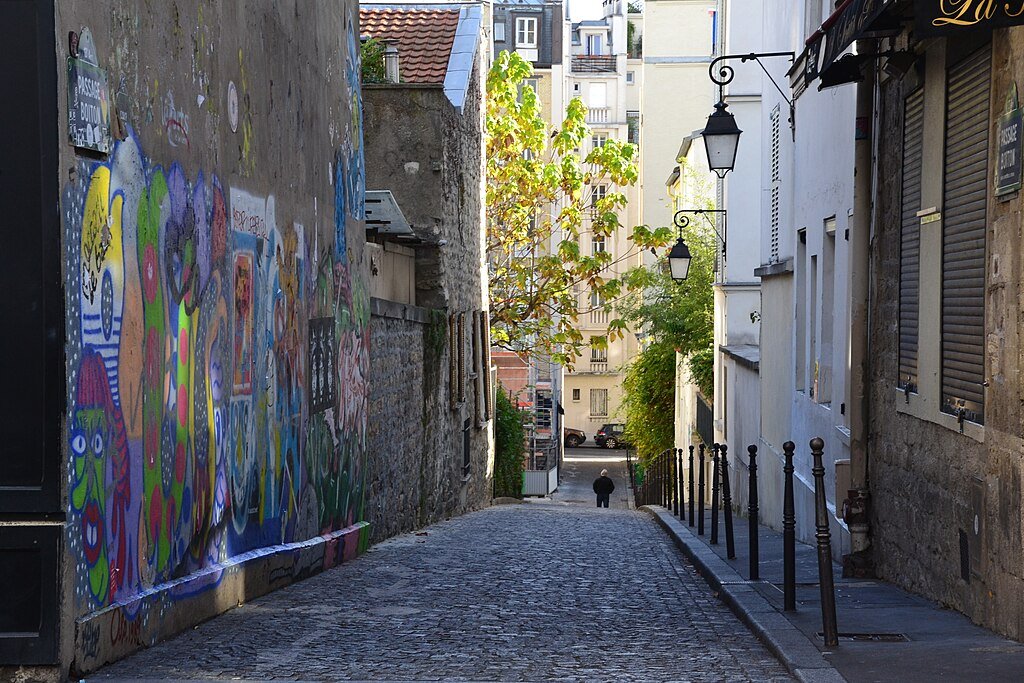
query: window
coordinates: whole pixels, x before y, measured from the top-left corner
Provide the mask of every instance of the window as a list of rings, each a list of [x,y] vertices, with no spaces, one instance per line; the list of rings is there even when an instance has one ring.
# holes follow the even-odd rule
[[[496,19],[493,26],[493,40],[496,42],[505,42],[505,24],[504,20],[500,20]]]
[[[591,198],[591,208],[597,208],[598,202],[607,196],[607,185],[597,185],[593,187]]]
[[[516,19],[516,47],[537,48],[537,18],[525,18],[521,17]]]
[[[635,71],[627,71],[626,76],[626,84],[631,85],[635,83]]]
[[[603,36],[598,34],[587,35],[587,55],[594,56],[603,54]]]
[[[591,308],[597,309],[605,305],[606,301],[601,293],[597,291],[593,291],[591,294]]]
[[[607,141],[607,134],[594,134],[591,141],[592,143],[592,147],[595,149],[603,147]]]
[[[591,416],[607,417],[608,413],[608,389],[590,389],[590,412]]]
[[[581,388],[572,388],[572,401],[577,402],[581,400]]]
[[[574,94],[578,95],[581,91],[581,84],[578,82],[574,82],[573,85],[572,89]]]
[[[535,78],[525,79],[519,84],[518,91],[518,102],[522,103],[524,89],[528,87],[536,94],[538,91],[538,86],[539,80]]]
[[[806,391],[807,328],[808,308],[807,289],[808,276],[806,238],[806,229],[800,229],[797,234],[797,241],[795,298],[796,304],[796,342],[795,385],[796,391]]]
[[[816,360],[816,385],[814,391],[815,400],[819,403],[826,404],[832,402],[832,392],[833,326],[835,241],[836,219],[832,217],[824,221],[824,229],[822,253],[822,269],[820,325],[821,325],[819,356]]]
[[[822,0],[805,0],[805,31],[804,35],[808,36],[816,31],[820,27],[823,18],[822,13]]]
[[[640,112],[636,111],[627,111],[627,142],[635,145],[639,144],[640,124]]]
[[[592,238],[592,256],[606,251],[606,243],[604,235],[594,235]]]

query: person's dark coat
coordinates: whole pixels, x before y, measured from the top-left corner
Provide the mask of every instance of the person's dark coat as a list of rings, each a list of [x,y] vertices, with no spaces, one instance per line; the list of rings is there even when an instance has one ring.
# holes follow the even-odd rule
[[[594,492],[599,495],[610,495],[614,490],[615,486],[613,481],[608,476],[601,476],[594,481],[593,486]]]

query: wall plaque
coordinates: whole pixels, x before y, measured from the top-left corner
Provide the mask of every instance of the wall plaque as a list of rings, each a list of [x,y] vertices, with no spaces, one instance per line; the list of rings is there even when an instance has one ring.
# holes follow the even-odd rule
[[[1016,84],[1012,83],[1006,98],[1003,114],[999,117],[997,131],[997,147],[998,153],[996,166],[995,195],[1000,196],[1017,191],[1021,188],[1021,136],[1022,114],[1019,105]]]
[[[68,120],[70,141],[75,147],[89,149],[107,154],[111,148],[110,123],[110,104],[106,71],[99,67],[90,30],[83,28],[78,40],[78,57],[68,57]]]

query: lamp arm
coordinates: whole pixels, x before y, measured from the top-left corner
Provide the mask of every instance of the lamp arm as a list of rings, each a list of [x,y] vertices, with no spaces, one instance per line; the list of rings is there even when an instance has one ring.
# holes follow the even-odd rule
[[[722,243],[723,258],[725,257],[727,241],[724,235],[718,231],[716,226],[706,214],[722,214],[723,218],[723,230],[727,236],[727,217],[728,213],[726,209],[681,209],[674,214],[673,223],[678,227],[678,234],[681,239],[682,235],[682,230],[689,225],[691,219],[685,214],[699,214],[704,216],[713,231]]]
[[[730,83],[734,79],[735,73],[734,68],[726,64],[718,67],[721,62],[729,60],[738,59],[743,63],[755,60],[789,106],[790,110],[790,123],[792,128],[795,117],[795,105],[792,99],[788,97],[781,87],[764,65],[760,58],[787,57],[792,64],[795,59],[795,53],[791,51],[782,52],[755,53],[723,55],[714,59],[709,66],[709,74],[710,80],[719,86],[720,94],[719,99],[724,101],[724,86]],[[718,66],[717,74],[716,78],[716,67]]]

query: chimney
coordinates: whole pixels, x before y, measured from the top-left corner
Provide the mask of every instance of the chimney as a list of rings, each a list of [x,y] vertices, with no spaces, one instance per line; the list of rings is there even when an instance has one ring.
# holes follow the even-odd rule
[[[384,53],[385,80],[389,83],[396,84],[400,83],[399,53],[397,45],[388,41],[386,45]]]

